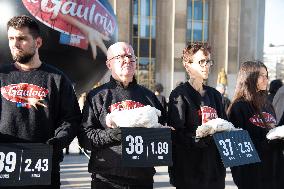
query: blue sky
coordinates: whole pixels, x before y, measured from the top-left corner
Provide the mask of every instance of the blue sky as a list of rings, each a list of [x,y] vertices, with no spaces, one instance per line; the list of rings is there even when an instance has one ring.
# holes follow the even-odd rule
[[[266,4],[265,21],[265,32],[264,45],[265,47],[269,45],[271,43],[275,45],[284,45],[284,0],[266,0]]]

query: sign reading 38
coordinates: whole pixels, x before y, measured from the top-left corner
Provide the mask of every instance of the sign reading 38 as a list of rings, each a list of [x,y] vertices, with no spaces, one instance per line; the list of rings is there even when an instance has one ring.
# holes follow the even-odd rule
[[[143,167],[165,165],[171,165],[172,163],[171,133],[170,128],[122,128],[122,165],[129,167]]]

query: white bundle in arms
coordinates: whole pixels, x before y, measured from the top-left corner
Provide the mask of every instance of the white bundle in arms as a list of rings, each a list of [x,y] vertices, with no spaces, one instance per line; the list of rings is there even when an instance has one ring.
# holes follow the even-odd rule
[[[277,139],[284,139],[284,125],[280,126],[277,127],[272,129],[267,133],[266,138],[270,140]]]
[[[112,124],[118,127],[143,127],[147,128],[158,127],[161,125],[158,122],[158,116],[161,116],[161,111],[155,108],[148,105],[146,106],[127,110],[115,111],[107,115],[106,119],[110,120]]]
[[[230,131],[237,130],[232,123],[220,118],[215,118],[217,119],[213,119],[203,124],[197,128],[196,133],[196,138],[201,138],[205,137],[209,135],[212,135],[217,132],[228,131]]]

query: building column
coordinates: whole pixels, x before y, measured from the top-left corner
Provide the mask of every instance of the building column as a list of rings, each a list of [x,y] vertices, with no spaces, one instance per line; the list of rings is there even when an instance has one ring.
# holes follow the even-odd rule
[[[156,82],[161,82],[164,87],[164,96],[168,97],[173,87],[174,61],[174,21],[175,17],[174,15],[175,11],[174,10],[175,0],[169,1],[159,0],[157,1],[156,32]]]
[[[227,72],[228,58],[228,36],[229,14],[229,0],[211,0],[213,1],[209,1],[209,44],[210,44],[212,48],[211,59],[214,60],[214,66],[211,67],[211,72],[209,76],[208,83],[209,86],[215,87],[217,82],[217,78],[218,74],[223,67]]]
[[[264,28],[265,6],[265,0],[251,0],[249,1],[245,0],[241,0],[240,31],[240,35],[239,50],[240,48],[239,59],[240,63],[250,60],[262,60],[263,58],[264,33]]]
[[[109,2],[112,6],[117,17],[118,27],[118,41],[121,41],[129,43],[131,42],[131,35],[132,37],[131,30],[131,20],[132,16],[131,15],[132,9],[131,4],[131,0],[109,0]]]
[[[182,58],[181,60],[183,50],[186,46],[187,42],[186,40],[187,24],[187,6],[188,0],[177,0],[175,4],[175,15],[174,36],[174,64],[174,71],[173,88],[175,88],[177,83],[180,82],[185,82],[187,79],[187,74],[184,67],[182,63]]]
[[[228,83],[227,90],[226,92],[230,99],[232,98],[235,90],[237,74],[239,69],[239,46],[240,18],[240,10],[241,2],[238,0],[230,0],[229,3],[229,25],[228,34],[229,32],[228,39],[228,63],[227,67]]]

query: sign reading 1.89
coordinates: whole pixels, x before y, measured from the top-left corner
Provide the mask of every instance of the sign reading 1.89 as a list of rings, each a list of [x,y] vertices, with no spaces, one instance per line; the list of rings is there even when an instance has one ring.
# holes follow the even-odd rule
[[[247,131],[243,130],[238,130],[240,131],[236,131],[217,133],[213,135],[214,140],[222,159],[225,166],[226,167],[231,167],[240,165],[253,163],[260,162],[260,160],[256,150],[251,140]]]
[[[51,168],[52,164],[51,160],[52,156],[52,150],[51,146],[45,144],[23,143],[2,143],[0,146],[0,186],[13,186],[36,185],[46,185],[50,184],[51,174]]]
[[[163,165],[172,165],[171,146],[171,132],[169,128],[122,128],[122,162],[123,166],[134,167],[143,167]]]

